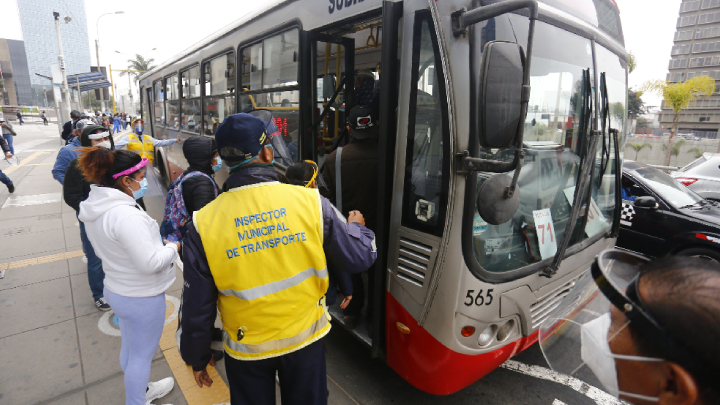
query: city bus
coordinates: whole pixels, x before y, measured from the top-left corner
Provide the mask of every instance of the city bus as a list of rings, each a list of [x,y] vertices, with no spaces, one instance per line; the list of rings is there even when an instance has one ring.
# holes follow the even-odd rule
[[[347,139],[345,116],[359,96],[358,82],[366,78],[362,95],[379,101],[378,193],[366,197],[377,201],[377,261],[372,269],[371,298],[366,306],[372,315],[349,331],[414,387],[433,394],[451,394],[473,383],[537,341],[538,328],[589,267],[598,252],[615,245],[620,214],[620,178],[627,110],[627,60],[618,7],[613,0],[274,0],[267,3],[140,77],[141,113],[150,135],[162,139],[211,136],[226,116],[239,112],[269,110],[292,161],[315,160],[321,167],[328,154]],[[168,185],[187,168],[180,144],[156,150],[156,168]],[[330,308],[336,327],[346,327],[339,307]],[[225,168],[215,176],[220,185],[228,175]],[[277,171],[286,167],[276,161]]]

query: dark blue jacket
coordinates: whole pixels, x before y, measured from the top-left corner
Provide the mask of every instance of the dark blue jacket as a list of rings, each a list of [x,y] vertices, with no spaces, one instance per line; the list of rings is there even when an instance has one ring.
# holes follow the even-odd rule
[[[53,178],[60,182],[62,184],[64,184],[65,172],[72,161],[80,155],[80,151],[76,149],[82,147],[79,137],[74,137],[71,143],[61,148],[57,156],[56,161],[52,170]]]
[[[179,320],[180,353],[186,364],[192,365],[195,371],[204,370],[211,358],[210,347],[217,308],[218,291],[208,264],[201,238],[191,221],[187,227],[187,232],[183,242],[184,285]],[[329,268],[341,269],[349,273],[359,273],[369,268],[377,257],[374,233],[364,226],[354,223],[347,223],[345,218],[325,197],[320,197],[322,202],[323,220],[323,248]],[[222,189],[227,190],[248,185],[279,180],[278,173],[267,167],[252,167],[234,171],[226,181]]]

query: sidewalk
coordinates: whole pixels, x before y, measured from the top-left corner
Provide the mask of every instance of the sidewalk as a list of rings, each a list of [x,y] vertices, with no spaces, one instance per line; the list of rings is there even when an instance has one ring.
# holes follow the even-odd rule
[[[4,271],[4,278],[0,279],[0,404],[112,405],[125,403],[123,377],[118,360],[121,343],[117,319],[112,312],[100,312],[95,308],[87,281],[86,269],[75,212],[62,201],[62,188],[50,173],[61,145],[56,125],[45,126],[29,124],[18,128],[14,144],[21,165],[12,168],[0,159],[0,168],[15,182],[16,190],[11,196],[4,186],[0,187],[0,272]],[[199,389],[195,384],[190,371],[180,358],[174,337],[183,279],[179,269],[177,279],[166,293],[166,327],[152,365],[151,382],[174,374],[176,385],[172,392],[153,403],[166,404],[217,404],[230,400],[227,386],[214,369],[210,370],[215,382],[212,388]],[[164,200],[160,197],[153,197],[151,215],[157,219]],[[220,361],[217,368],[224,373],[224,365]]]

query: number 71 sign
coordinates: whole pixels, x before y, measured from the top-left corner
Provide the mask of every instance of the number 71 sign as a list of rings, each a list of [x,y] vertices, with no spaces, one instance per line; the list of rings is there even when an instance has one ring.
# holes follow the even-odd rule
[[[533,211],[533,214],[537,235],[540,254],[542,259],[554,256],[557,251],[557,242],[551,213],[549,208]]]

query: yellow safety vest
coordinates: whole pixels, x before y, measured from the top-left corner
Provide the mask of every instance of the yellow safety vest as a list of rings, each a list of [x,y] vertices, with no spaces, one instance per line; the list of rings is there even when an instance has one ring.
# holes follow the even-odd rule
[[[317,190],[272,182],[267,182],[231,189],[194,214],[194,224],[201,238],[211,272],[219,293],[218,306],[224,329],[224,348],[229,355],[240,360],[257,360],[275,357],[301,349],[325,336],[330,330],[329,318],[322,299],[328,288],[329,280],[323,246],[323,224],[321,198]]]
[[[148,135],[143,135],[143,142],[141,142],[136,134],[132,133],[133,134],[128,135],[129,142],[127,145],[127,150],[140,154],[141,158],[148,158],[151,164],[154,159],[154,146],[153,139]]]

